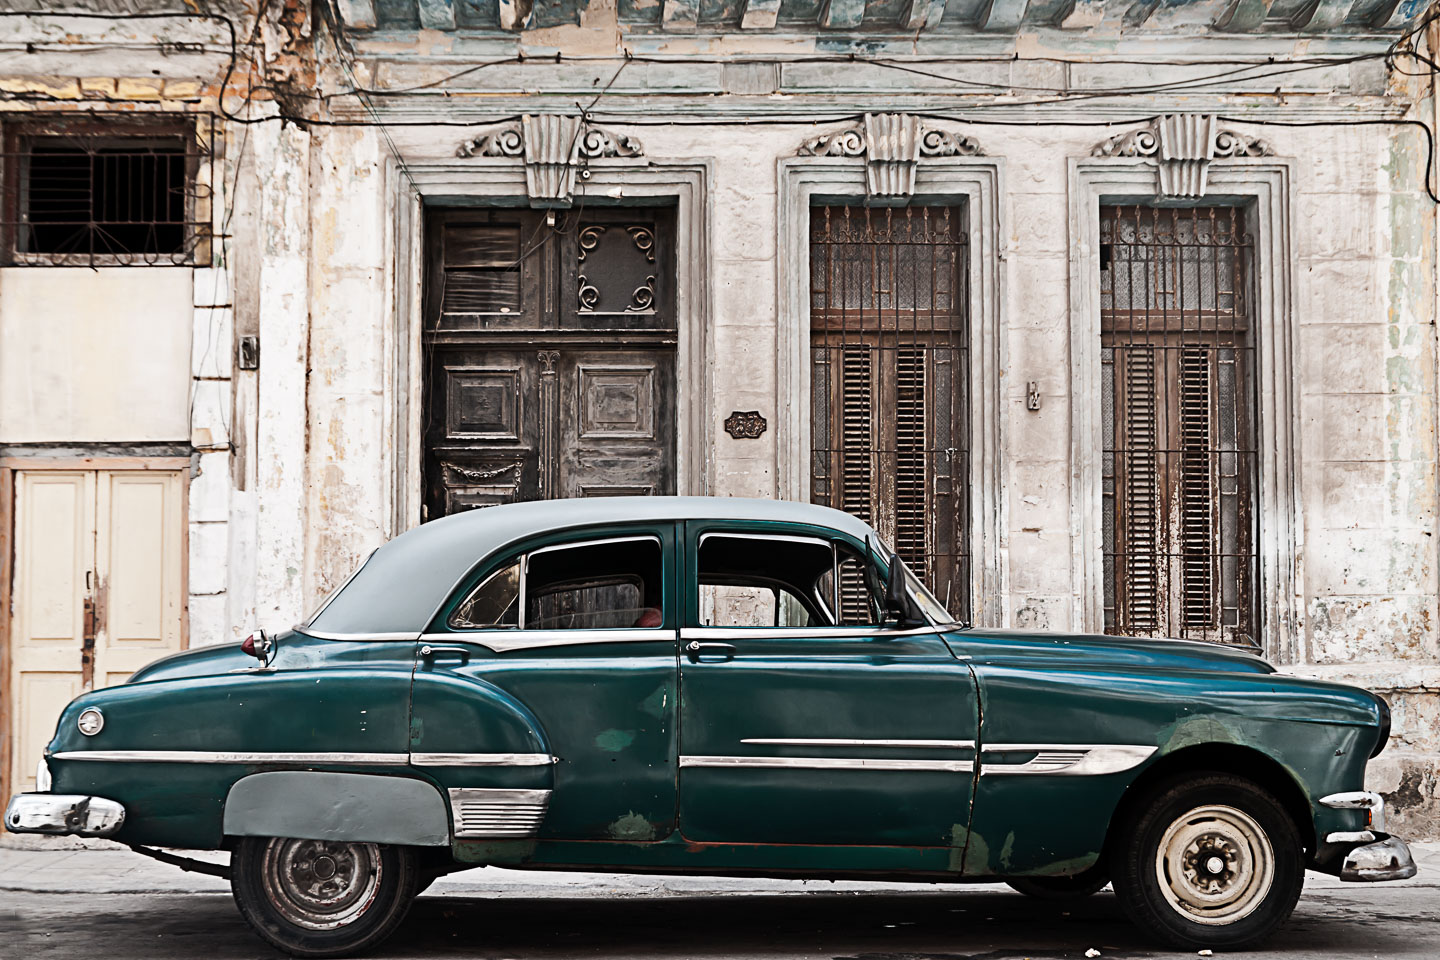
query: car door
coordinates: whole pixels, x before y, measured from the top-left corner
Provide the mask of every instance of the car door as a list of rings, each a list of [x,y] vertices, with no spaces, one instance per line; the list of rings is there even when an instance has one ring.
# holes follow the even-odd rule
[[[541,817],[536,830],[539,839],[653,841],[672,834],[675,824],[677,685],[676,645],[679,616],[674,598],[678,572],[676,526],[668,523],[631,525],[554,535],[507,549],[488,560],[458,590],[424,636],[413,685],[412,762],[450,789],[525,788],[525,794],[455,794],[490,803],[491,822]],[[530,743],[511,735],[516,722],[535,728],[537,739]],[[506,714],[504,723],[478,719]],[[534,788],[553,788],[543,798]]]
[[[782,524],[688,523],[686,531],[686,620],[681,632],[681,730],[678,810],[682,835],[694,842],[954,847],[963,843],[969,819],[978,718],[976,687],[967,665],[954,658],[936,629],[901,629],[883,624],[869,546],[831,532]]]

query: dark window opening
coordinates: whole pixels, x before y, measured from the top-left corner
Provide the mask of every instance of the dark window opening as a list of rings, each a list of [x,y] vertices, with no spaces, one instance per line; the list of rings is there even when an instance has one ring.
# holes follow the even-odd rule
[[[784,627],[873,626],[883,623],[882,592],[878,575],[850,547],[809,538],[718,534],[706,534],[700,542],[698,562],[701,625],[736,627],[767,626]],[[835,590],[837,569],[842,589]],[[842,613],[838,619],[834,612],[838,603]]]
[[[4,230],[7,261],[25,264],[182,264],[191,262],[199,242],[210,234],[203,222],[209,205],[198,201],[196,182],[200,158],[195,133],[184,121],[150,125],[98,123],[37,123],[16,123],[5,138],[4,171]]]
[[[1101,208],[1101,282],[1104,616],[1107,633],[1170,636],[1258,646],[1256,605],[1258,520],[1255,505],[1259,476],[1256,412],[1255,348],[1249,317],[1252,241],[1245,228],[1245,212],[1238,207],[1168,208],[1130,206]]]

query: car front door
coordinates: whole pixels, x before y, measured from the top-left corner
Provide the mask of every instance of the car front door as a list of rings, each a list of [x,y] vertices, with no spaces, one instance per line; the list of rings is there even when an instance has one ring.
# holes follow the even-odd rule
[[[678,574],[676,525],[667,522],[552,535],[502,552],[480,566],[427,630],[418,656],[412,694],[411,761],[451,791],[452,798],[474,798],[476,829],[465,831],[457,815],[457,839],[516,836],[523,827],[542,840],[659,841],[674,832],[677,695],[676,639],[679,616],[674,598]],[[532,728],[537,739],[526,742],[522,731]]]
[[[958,853],[968,830],[978,718],[976,685],[966,664],[955,659],[936,629],[901,629],[884,623],[870,546],[827,531],[776,525],[691,522],[686,528],[686,620],[681,632],[681,715],[679,809],[681,833],[692,842],[947,847]]]

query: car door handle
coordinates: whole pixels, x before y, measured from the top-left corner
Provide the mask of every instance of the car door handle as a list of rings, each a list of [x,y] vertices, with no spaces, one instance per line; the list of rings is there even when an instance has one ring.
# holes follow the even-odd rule
[[[469,649],[459,646],[432,645],[424,644],[419,651],[422,658],[431,659],[439,657],[457,657],[467,662],[471,654]]]
[[[736,649],[733,645],[727,643],[692,641],[685,646],[685,651],[692,661],[698,661],[705,656],[718,657],[725,660],[733,659]]]

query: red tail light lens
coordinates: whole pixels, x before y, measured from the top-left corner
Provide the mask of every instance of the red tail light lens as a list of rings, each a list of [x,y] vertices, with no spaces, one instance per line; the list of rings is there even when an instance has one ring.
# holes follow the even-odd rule
[[[255,644],[255,636],[252,634],[245,639],[241,645],[241,650],[247,655],[254,657],[261,658],[261,655],[257,652]]]

